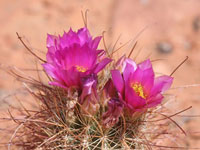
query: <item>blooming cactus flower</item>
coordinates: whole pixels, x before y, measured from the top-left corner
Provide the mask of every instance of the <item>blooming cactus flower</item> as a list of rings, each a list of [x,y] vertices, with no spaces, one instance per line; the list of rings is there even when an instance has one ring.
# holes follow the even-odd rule
[[[150,60],[147,60],[137,65],[136,64],[135,62],[130,59],[125,59],[124,64],[123,62],[122,75],[119,70],[113,70],[111,71],[113,83],[118,92],[119,99],[121,99],[126,104],[127,108],[133,112],[143,109],[144,109],[156,106],[156,105],[160,104],[163,98],[163,92],[170,88],[171,84],[172,84],[173,78],[169,76],[162,76],[155,78],[155,74],[154,74]]]
[[[43,64],[44,69],[47,73],[50,76],[55,80],[49,84],[64,88],[73,87],[78,88],[82,87],[81,83],[81,79],[87,76],[92,74],[96,74],[104,68],[112,59],[106,58],[100,60],[98,56],[104,51],[100,50],[97,50],[98,45],[102,37],[97,37],[92,39],[87,28],[82,28],[75,33],[71,28],[68,33],[64,32],[63,36],[59,36],[49,35],[47,37],[47,46],[48,50],[47,55],[47,63]]]

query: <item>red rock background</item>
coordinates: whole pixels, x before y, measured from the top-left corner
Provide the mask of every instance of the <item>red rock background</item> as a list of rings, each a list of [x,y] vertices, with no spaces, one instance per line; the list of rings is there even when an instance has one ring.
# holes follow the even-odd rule
[[[120,47],[124,43],[137,37],[138,44],[131,58],[136,58],[137,63],[150,56],[151,60],[160,59],[164,60],[154,62],[154,68],[157,73],[169,74],[189,55],[189,59],[174,75],[175,80],[172,88],[169,92],[172,96],[173,102],[168,105],[176,112],[193,105],[193,108],[183,114],[190,115],[200,115],[200,95],[199,91],[200,75],[200,12],[200,0],[126,0],[122,1],[118,0],[61,0],[57,1],[43,0],[0,0],[0,63],[1,67],[0,74],[0,103],[1,115],[5,113],[8,106],[4,101],[11,104],[15,103],[15,98],[8,96],[19,92],[20,84],[3,70],[10,66],[15,66],[21,69],[35,67],[36,61],[25,49],[16,37],[16,31],[23,37],[28,46],[34,50],[38,55],[45,58],[46,49],[45,45],[47,33],[56,34],[62,34],[64,30],[66,31],[71,27],[75,30],[83,26],[83,20],[81,16],[81,10],[84,11],[88,9],[88,27],[94,36],[102,34],[102,31],[106,31],[105,36],[107,45],[110,49],[121,34],[121,37],[116,47]],[[176,120],[189,134],[184,139],[187,146],[192,147],[200,147],[200,128],[199,130],[200,121],[200,117],[177,117]],[[128,54],[131,48],[134,44],[134,41],[131,41],[114,56],[118,57],[124,53]],[[1,130],[8,125],[3,123]],[[137,36],[144,28],[144,32]],[[27,71],[31,75],[35,73]]]

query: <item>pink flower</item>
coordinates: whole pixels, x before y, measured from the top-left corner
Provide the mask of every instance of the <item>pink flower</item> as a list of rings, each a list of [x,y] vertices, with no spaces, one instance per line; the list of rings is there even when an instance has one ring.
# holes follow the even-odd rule
[[[102,37],[97,37],[92,39],[87,28],[82,28],[76,33],[70,29],[68,33],[64,32],[63,36],[59,36],[47,35],[47,46],[48,50],[47,55],[47,63],[43,64],[44,69],[47,73],[47,74],[53,78],[53,81],[49,84],[64,88],[73,87],[80,89],[83,86],[81,80],[83,78],[92,74],[96,74],[104,68],[111,60],[107,58],[101,59],[98,57],[105,51],[101,50],[97,50],[98,45]]]
[[[125,103],[127,108],[132,112],[138,111],[144,109],[151,108],[149,107],[154,107],[161,103],[163,98],[163,92],[170,88],[171,84],[172,84],[173,78],[169,76],[162,76],[155,78],[155,74],[154,74],[150,60],[147,60],[137,65],[136,64],[135,62],[130,59],[125,59],[122,69],[122,75],[119,70],[113,70],[111,71],[113,83],[115,87],[117,90],[119,99]]]

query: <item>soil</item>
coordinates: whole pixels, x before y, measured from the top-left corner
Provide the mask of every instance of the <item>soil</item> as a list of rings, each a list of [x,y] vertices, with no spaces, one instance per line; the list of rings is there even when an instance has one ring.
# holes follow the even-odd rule
[[[200,95],[199,91],[200,75],[200,7],[200,0],[183,0],[179,1],[171,0],[128,0],[124,1],[116,0],[87,0],[83,1],[79,0],[62,0],[58,1],[44,0],[37,1],[33,0],[0,0],[0,20],[1,24],[0,35],[0,63],[1,67],[0,72],[0,99],[1,103],[0,107],[2,116],[7,112],[8,104],[14,103],[15,97],[8,95],[15,95],[21,89],[21,85],[11,76],[4,71],[11,67],[16,67],[27,72],[34,76],[35,72],[27,69],[36,68],[37,61],[25,48],[20,42],[17,37],[16,33],[17,31],[30,48],[41,57],[45,59],[46,45],[45,47],[47,33],[54,34],[62,34],[64,30],[68,31],[70,27],[76,30],[84,26],[83,20],[80,12],[88,10],[88,20],[87,24],[93,36],[101,35],[104,30],[107,47],[111,49],[118,37],[121,37],[116,46],[116,48],[130,40],[130,42],[115,54],[116,58],[123,54],[128,54],[135,42],[138,41],[136,48],[131,57],[139,62],[147,58],[158,61],[153,61],[154,69],[157,73],[170,75],[177,66],[188,56],[188,60],[173,74],[174,80],[173,86],[169,93],[171,96],[172,102],[168,104],[174,113],[191,106],[193,108],[181,114],[188,115],[174,118],[177,122],[188,134],[183,138],[188,147],[200,148],[200,118],[193,115],[200,115]],[[1,125],[1,129],[5,128],[8,123]]]

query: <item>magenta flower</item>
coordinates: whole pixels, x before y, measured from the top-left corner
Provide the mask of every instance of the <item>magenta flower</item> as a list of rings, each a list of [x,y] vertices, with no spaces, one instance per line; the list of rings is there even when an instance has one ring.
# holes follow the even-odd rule
[[[73,87],[80,89],[83,85],[81,79],[92,74],[96,74],[104,68],[111,60],[107,58],[101,59],[98,57],[105,51],[101,50],[97,50],[98,45],[102,37],[97,37],[92,39],[87,28],[82,28],[76,33],[70,29],[68,33],[64,32],[63,36],[59,36],[47,35],[47,46],[48,50],[47,55],[47,63],[43,64],[44,69],[47,73],[47,74],[53,78],[53,81],[49,84],[64,88]]]
[[[147,60],[137,65],[136,64],[135,62],[130,59],[125,59],[124,64],[123,62],[122,75],[119,70],[113,70],[111,71],[113,83],[118,92],[118,97],[125,103],[127,108],[133,112],[143,109],[148,109],[146,108],[154,107],[161,103],[161,102],[163,98],[163,92],[170,88],[171,84],[172,84],[173,78],[169,76],[162,76],[155,78],[155,77],[150,60]]]

